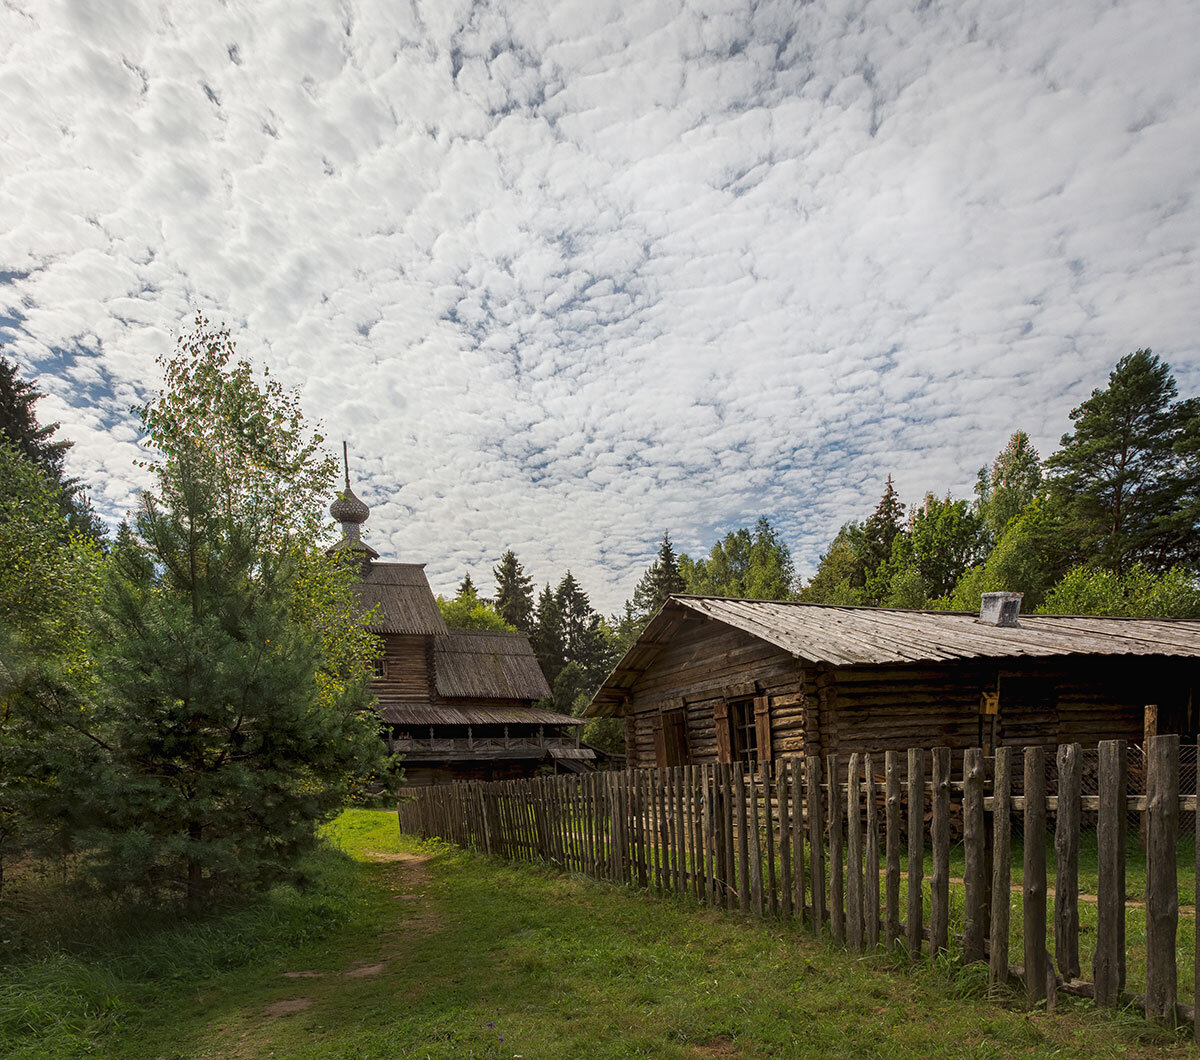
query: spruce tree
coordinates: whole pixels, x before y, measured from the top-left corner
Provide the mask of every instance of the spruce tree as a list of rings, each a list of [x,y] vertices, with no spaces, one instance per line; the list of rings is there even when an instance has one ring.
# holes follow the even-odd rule
[[[656,613],[671,595],[683,593],[686,587],[668,531],[664,536],[654,563],[646,570],[635,589],[633,607],[647,618]]]
[[[563,615],[557,595],[547,581],[538,598],[531,640],[533,649],[543,672],[551,687],[565,665]]]
[[[526,635],[532,632],[534,604],[531,579],[525,572],[512,549],[507,549],[503,555],[499,564],[493,571],[496,582],[495,608],[505,622]]]
[[[478,594],[471,577],[469,571],[460,583],[457,590],[457,596],[460,598],[478,598]]]
[[[71,529],[98,542],[104,537],[104,525],[95,515],[79,481],[66,475],[65,458],[73,443],[67,440],[54,438],[61,424],[57,423],[39,425],[35,409],[36,402],[44,395],[19,375],[16,364],[0,355],[0,441],[6,441],[31,462],[59,491],[59,505]]]

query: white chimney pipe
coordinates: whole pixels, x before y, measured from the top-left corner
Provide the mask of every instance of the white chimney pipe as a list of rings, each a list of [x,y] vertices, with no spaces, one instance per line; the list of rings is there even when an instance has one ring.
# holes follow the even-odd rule
[[[1017,592],[990,592],[982,594],[979,622],[1000,627],[1017,627],[1023,593]]]

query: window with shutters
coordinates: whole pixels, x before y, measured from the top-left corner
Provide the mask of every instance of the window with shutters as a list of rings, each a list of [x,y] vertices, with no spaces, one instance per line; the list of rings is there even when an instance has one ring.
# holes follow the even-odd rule
[[[758,737],[754,698],[731,701],[729,705],[729,716],[731,728],[731,747],[733,760],[742,762],[748,766],[756,765],[759,756]]]

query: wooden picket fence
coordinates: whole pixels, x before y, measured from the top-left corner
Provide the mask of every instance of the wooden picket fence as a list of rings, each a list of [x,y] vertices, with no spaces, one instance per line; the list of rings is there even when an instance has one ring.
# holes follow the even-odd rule
[[[1137,1003],[1155,1021],[1192,1024],[1199,1041],[1198,1005],[1179,1004],[1177,982],[1179,899],[1176,850],[1182,814],[1196,811],[1196,794],[1180,795],[1180,737],[1157,736],[1146,747],[1146,794],[1129,795],[1126,743],[1112,740],[1099,744],[1098,795],[1081,794],[1080,744],[1057,747],[1054,795],[1046,790],[1051,747],[1001,748],[987,758],[981,749],[915,748],[881,756],[852,753],[846,765],[837,755],[782,758],[749,771],[739,764],[709,764],[496,782],[466,782],[417,790],[398,804],[400,830],[515,860],[541,860],[603,880],[689,896],[707,905],[801,921],[856,952],[901,946],[912,956],[948,954],[988,964],[990,984],[1021,983],[1030,1003],[1053,1007],[1059,993],[1090,997],[1103,1007]],[[1126,993],[1126,840],[1130,810],[1144,814],[1146,855],[1144,994]],[[1080,968],[1079,849],[1083,814],[1098,828],[1096,939],[1090,981]],[[1025,963],[1010,966],[1013,820],[1023,829],[1023,879],[1018,903]],[[961,912],[962,934],[951,932],[951,831],[963,842],[963,875],[953,894]],[[1054,916],[1049,924],[1047,868],[1048,818],[1054,815]],[[927,831],[933,852],[927,890],[923,878]],[[1196,814],[1197,882],[1200,886],[1200,812]],[[1200,985],[1200,942],[1195,951],[1195,982]],[[901,909],[901,882],[906,882],[906,909]]]

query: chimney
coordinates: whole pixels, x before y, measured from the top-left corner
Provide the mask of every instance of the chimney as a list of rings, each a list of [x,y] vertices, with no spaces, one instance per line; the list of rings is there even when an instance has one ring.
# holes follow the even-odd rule
[[[979,622],[1000,627],[1019,627],[1020,605],[1024,593],[1016,592],[988,592],[982,594]]]

